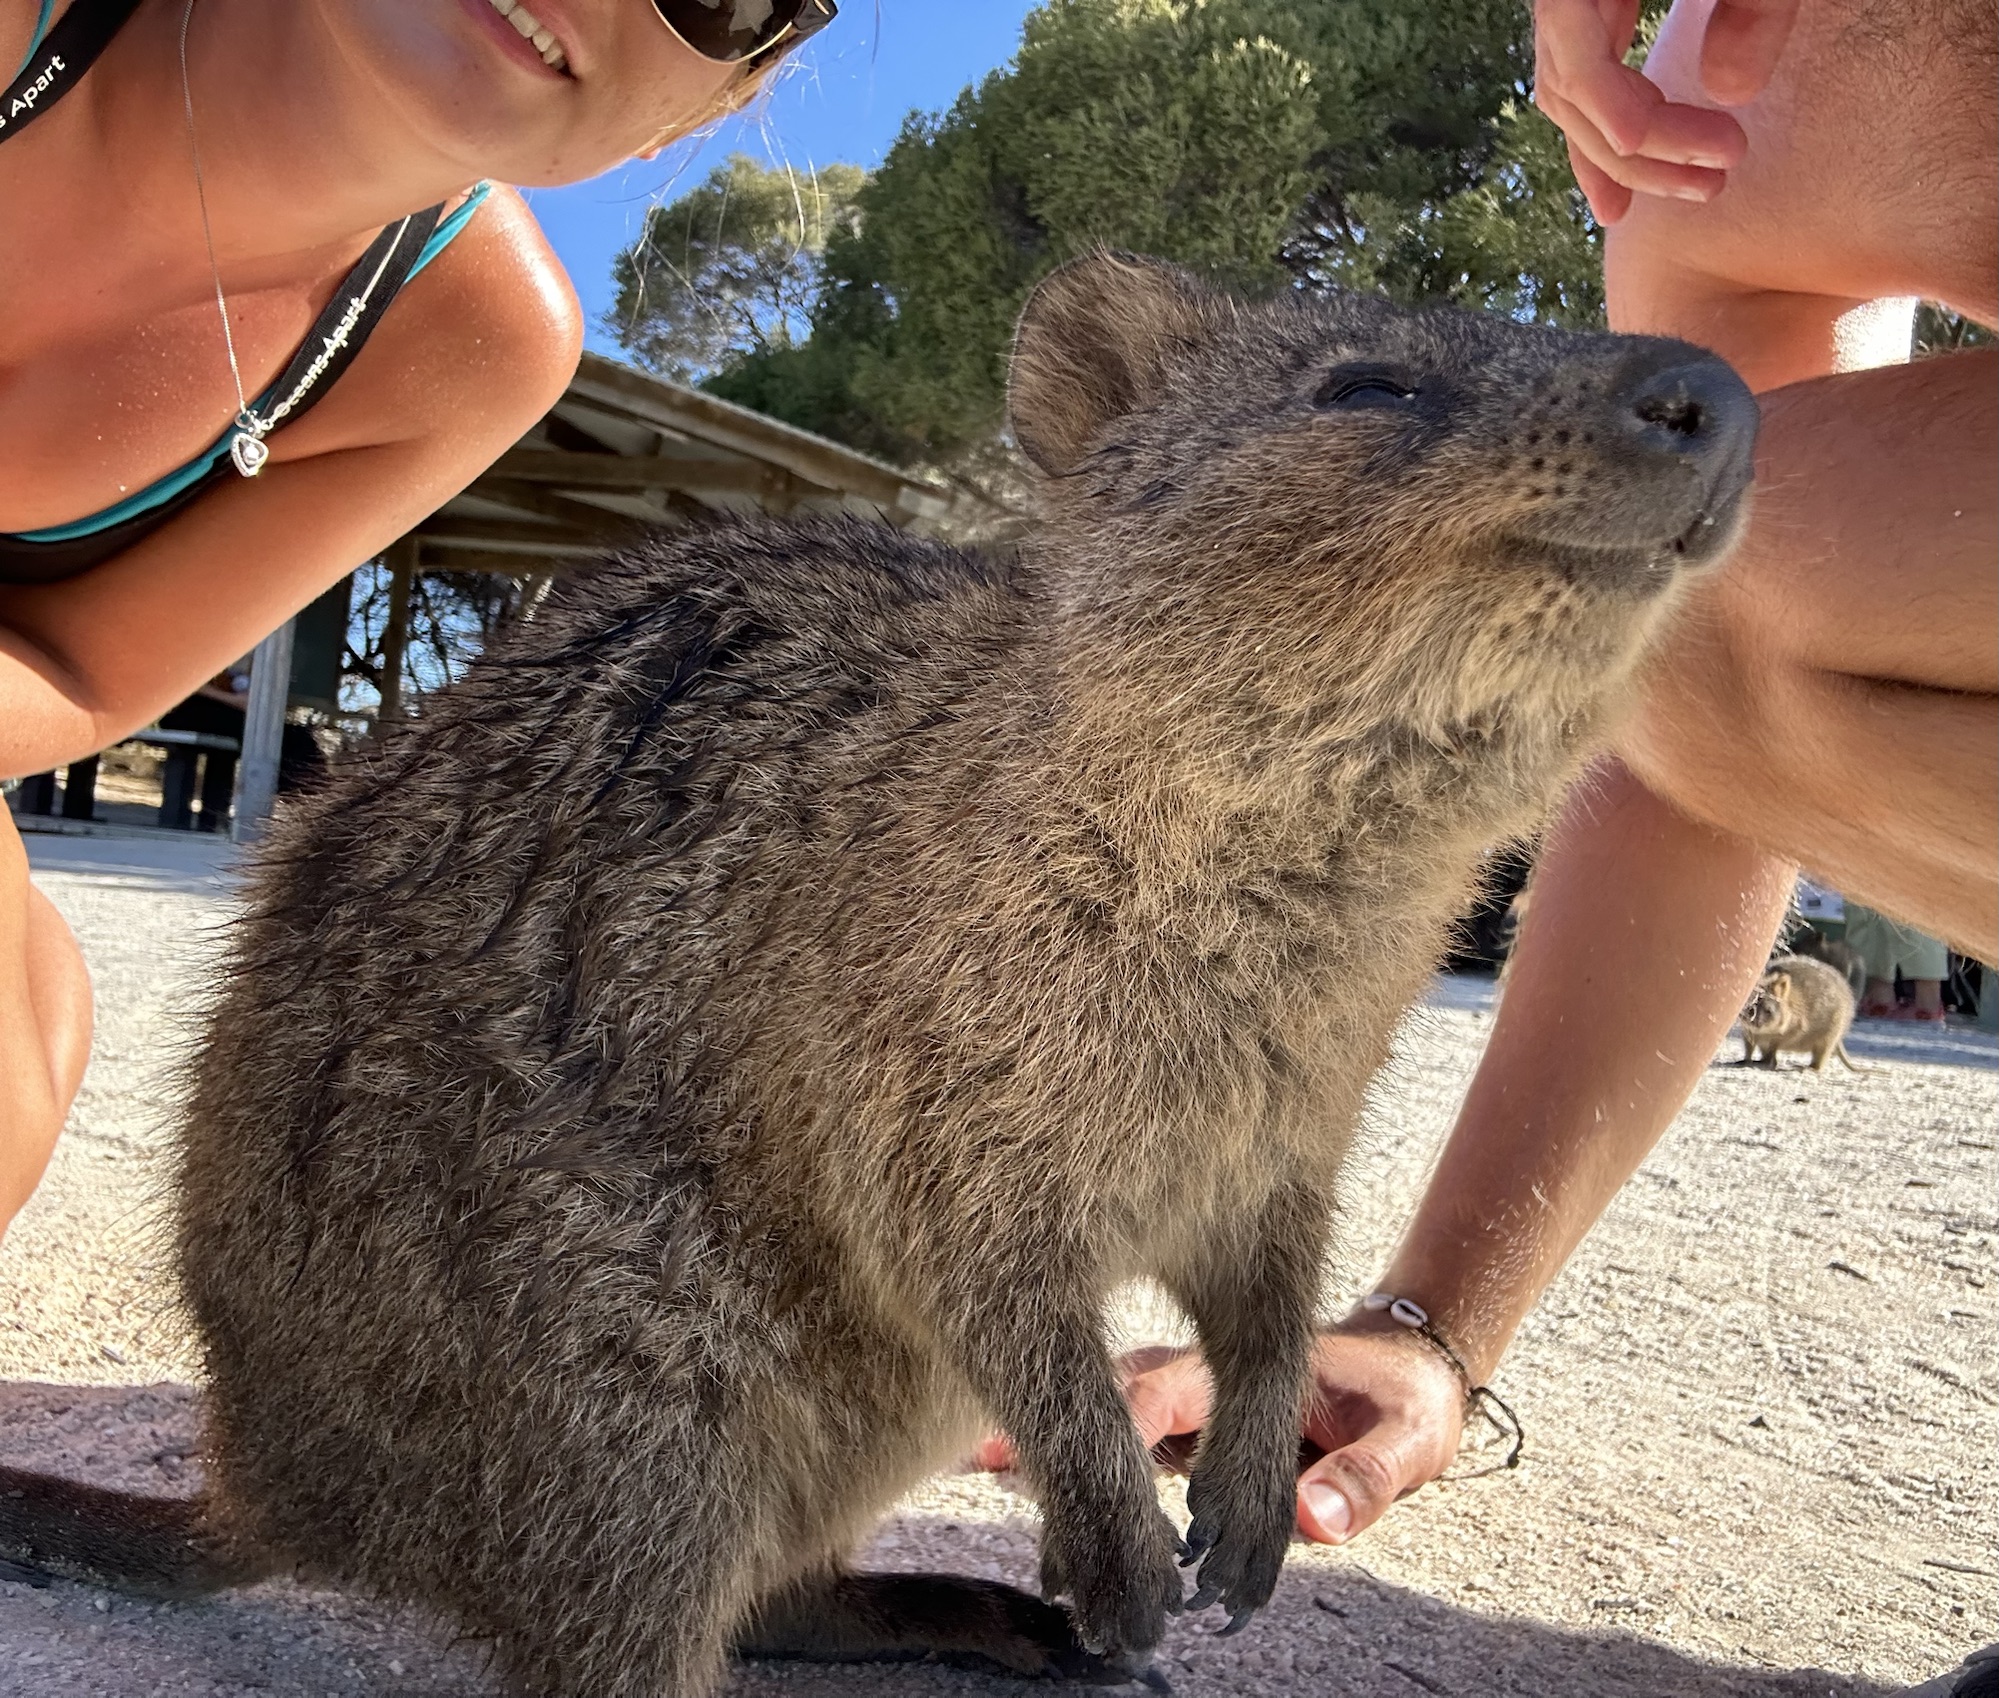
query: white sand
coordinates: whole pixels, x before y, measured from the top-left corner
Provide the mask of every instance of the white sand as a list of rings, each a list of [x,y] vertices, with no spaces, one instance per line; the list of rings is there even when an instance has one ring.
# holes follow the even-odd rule
[[[1237,1640],[1214,1639],[1215,1618],[1175,1627],[1163,1663],[1186,1698],[1420,1698],[1424,1694],[1574,1698],[1871,1695],[1936,1673],[1999,1632],[1999,1370],[1993,1286],[1999,1046],[1981,1033],[1924,1041],[1875,1027],[1854,1044],[1889,1069],[1870,1076],[1716,1072],[1550,1294],[1499,1377],[1530,1431],[1529,1463],[1516,1474],[1426,1490],[1344,1553],[1295,1546],[1276,1604]],[[191,1490],[196,1393],[148,1220],[172,1102],[171,1056],[209,976],[229,900],[218,844],[31,838],[37,879],[79,931],[98,985],[100,1024],[93,1065],[53,1173],[0,1252],[0,1452],[10,1462],[148,1490]],[[146,1606],[77,1587],[0,1584],[0,1698],[494,1694],[477,1651],[356,1599],[277,1583],[197,1606]],[[1454,982],[1411,1025],[1353,1180],[1347,1289],[1363,1284],[1403,1215],[1479,1050],[1485,988]],[[989,1478],[936,1481],[887,1524],[870,1560],[1030,1579],[1032,1509]],[[946,1669],[754,1667],[740,1673],[734,1695],[1012,1694],[1024,1688]],[[1171,1324],[1141,1303],[1126,1320],[1141,1333]]]

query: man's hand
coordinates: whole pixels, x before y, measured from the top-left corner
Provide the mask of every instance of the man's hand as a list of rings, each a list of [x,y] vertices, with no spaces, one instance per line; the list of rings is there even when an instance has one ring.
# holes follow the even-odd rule
[[[1463,1418],[1463,1389],[1452,1369],[1411,1334],[1358,1322],[1354,1329],[1321,1333],[1313,1352],[1313,1391],[1308,1401],[1304,1428],[1305,1450],[1320,1453],[1300,1475],[1296,1524],[1304,1538],[1338,1545],[1373,1523],[1392,1503],[1441,1475],[1457,1452]],[[1123,1363],[1127,1398],[1145,1446],[1185,1463],[1208,1416],[1212,1388],[1205,1364],[1197,1351],[1155,1347],[1133,1353]],[[981,1467],[1000,1469],[1012,1466],[1012,1448],[1002,1435],[983,1443],[975,1459]]]
[[[1298,1489],[1298,1529],[1307,1539],[1340,1544],[1372,1524],[1394,1503],[1445,1473],[1459,1450],[1466,1392],[1455,1371],[1430,1348],[1401,1327],[1372,1320],[1321,1333],[1313,1352],[1313,1391],[1307,1403],[1304,1437],[1310,1446],[1325,1453],[1302,1472]]]
[[[1718,194],[1746,149],[1742,127],[1725,112],[1667,100],[1655,84],[1622,62],[1636,31],[1640,0],[1536,0],[1536,104],[1564,131],[1575,175],[1600,223],[1612,224],[1627,212],[1634,192],[1705,202]],[[1744,105],[1765,88],[1789,38],[1800,0],[1716,0],[1707,18],[1700,54],[1702,89],[1720,105]],[[1700,0],[1680,0],[1679,10],[1698,9]]]

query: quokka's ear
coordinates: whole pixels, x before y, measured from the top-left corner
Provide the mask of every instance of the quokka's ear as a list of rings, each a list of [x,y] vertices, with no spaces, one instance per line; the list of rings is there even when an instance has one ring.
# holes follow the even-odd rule
[[[1174,351],[1202,339],[1216,312],[1216,299],[1188,273],[1161,261],[1102,250],[1063,265],[1038,284],[1023,310],[1014,339],[1009,378],[1009,416],[1016,442],[1041,471],[1056,477],[1073,470],[1110,422],[1162,399]]]

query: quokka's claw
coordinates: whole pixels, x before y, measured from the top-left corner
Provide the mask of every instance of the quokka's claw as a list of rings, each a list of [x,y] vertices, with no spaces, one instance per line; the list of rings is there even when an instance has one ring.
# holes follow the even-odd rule
[[[1231,1637],[1249,1625],[1258,1612],[1257,1606],[1247,1606],[1232,1613],[1227,1624],[1216,1636],[1222,1638]]]
[[[1200,1561],[1213,1547],[1218,1536],[1214,1530],[1204,1527],[1197,1521],[1180,1542],[1180,1552],[1179,1565],[1183,1568],[1191,1567]]]
[[[1173,1690],[1168,1677],[1155,1663],[1137,1672],[1133,1677],[1136,1682],[1159,1694],[1164,1698],[1170,1698]]]
[[[1185,1604],[1185,1613],[1192,1614],[1200,1612],[1218,1601],[1222,1594],[1222,1589],[1219,1584],[1209,1583],[1201,1586]]]

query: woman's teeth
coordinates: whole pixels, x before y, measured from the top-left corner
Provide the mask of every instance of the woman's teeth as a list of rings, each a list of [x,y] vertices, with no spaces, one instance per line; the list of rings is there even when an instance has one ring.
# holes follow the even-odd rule
[[[567,70],[566,56],[554,35],[518,0],[488,0],[494,9],[515,28],[520,35],[527,39],[551,68],[560,71]]]

